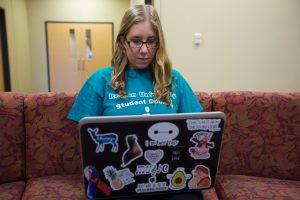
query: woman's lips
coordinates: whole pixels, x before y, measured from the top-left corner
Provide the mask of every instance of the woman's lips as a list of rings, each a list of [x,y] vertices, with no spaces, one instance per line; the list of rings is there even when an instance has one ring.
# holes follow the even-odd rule
[[[147,58],[139,58],[136,60],[140,63],[148,63],[149,61],[149,59]]]

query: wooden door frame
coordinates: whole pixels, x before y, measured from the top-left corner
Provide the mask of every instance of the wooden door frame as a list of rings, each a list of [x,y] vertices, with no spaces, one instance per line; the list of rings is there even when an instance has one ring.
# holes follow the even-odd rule
[[[11,91],[10,70],[9,69],[9,61],[8,46],[7,39],[6,24],[5,11],[1,6],[0,8],[0,30],[2,54],[3,64],[4,87],[4,91]]]
[[[85,22],[67,21],[45,21],[45,27],[46,39],[46,43],[47,61],[47,71],[48,85],[48,89],[49,93],[51,91],[50,74],[50,66],[49,59],[48,42],[48,37],[47,24],[50,23],[57,23],[74,24],[74,23],[81,24],[111,24],[112,26],[112,54],[114,51],[114,23],[112,22]]]

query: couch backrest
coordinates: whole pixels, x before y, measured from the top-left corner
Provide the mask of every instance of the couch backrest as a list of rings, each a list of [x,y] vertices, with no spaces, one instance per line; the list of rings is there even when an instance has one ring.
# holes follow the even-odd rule
[[[24,99],[24,95],[19,93],[4,92],[0,92],[0,184],[3,183],[15,181],[25,180],[25,136],[23,107]]]
[[[77,124],[67,119],[66,117],[75,99],[76,93],[62,93],[46,92],[44,93],[34,93],[27,96],[25,100],[25,115],[26,137],[26,172],[27,178],[31,178],[57,174],[68,174],[79,173],[81,172],[81,168],[80,145]]]
[[[211,94],[213,102],[213,110],[223,111],[227,117],[224,134],[219,169],[219,173],[224,174],[240,174],[264,176],[287,179],[300,180],[300,93],[271,93],[255,92],[220,92]]]
[[[201,92],[195,91],[195,95],[201,104],[203,108],[203,111],[211,111],[212,105],[212,100],[210,94],[209,94],[205,92]]]

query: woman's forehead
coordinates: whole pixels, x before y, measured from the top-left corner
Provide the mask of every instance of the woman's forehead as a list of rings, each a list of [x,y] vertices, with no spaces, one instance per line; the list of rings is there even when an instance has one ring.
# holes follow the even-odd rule
[[[132,37],[155,37],[156,35],[156,33],[152,26],[151,22],[147,20],[148,21],[139,22],[133,25],[129,30],[127,36]]]

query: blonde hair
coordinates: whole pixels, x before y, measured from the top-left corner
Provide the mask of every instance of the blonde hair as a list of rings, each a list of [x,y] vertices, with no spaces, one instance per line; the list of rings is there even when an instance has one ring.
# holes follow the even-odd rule
[[[124,48],[122,44],[122,38],[127,35],[131,27],[135,24],[149,20],[158,38],[159,46],[157,50],[154,58],[150,67],[153,79],[153,83],[155,100],[163,101],[169,106],[171,105],[170,94],[170,90],[173,90],[173,86],[171,81],[172,77],[172,70],[171,63],[168,57],[165,46],[165,42],[162,28],[160,20],[158,15],[156,11],[153,6],[149,5],[135,5],[127,10],[124,15],[121,24],[119,32],[117,36],[115,46],[115,50],[113,54],[112,62],[113,70],[111,81],[111,85],[117,94],[118,93],[121,98],[128,97],[125,91],[126,81],[126,68],[128,65],[128,58]]]

